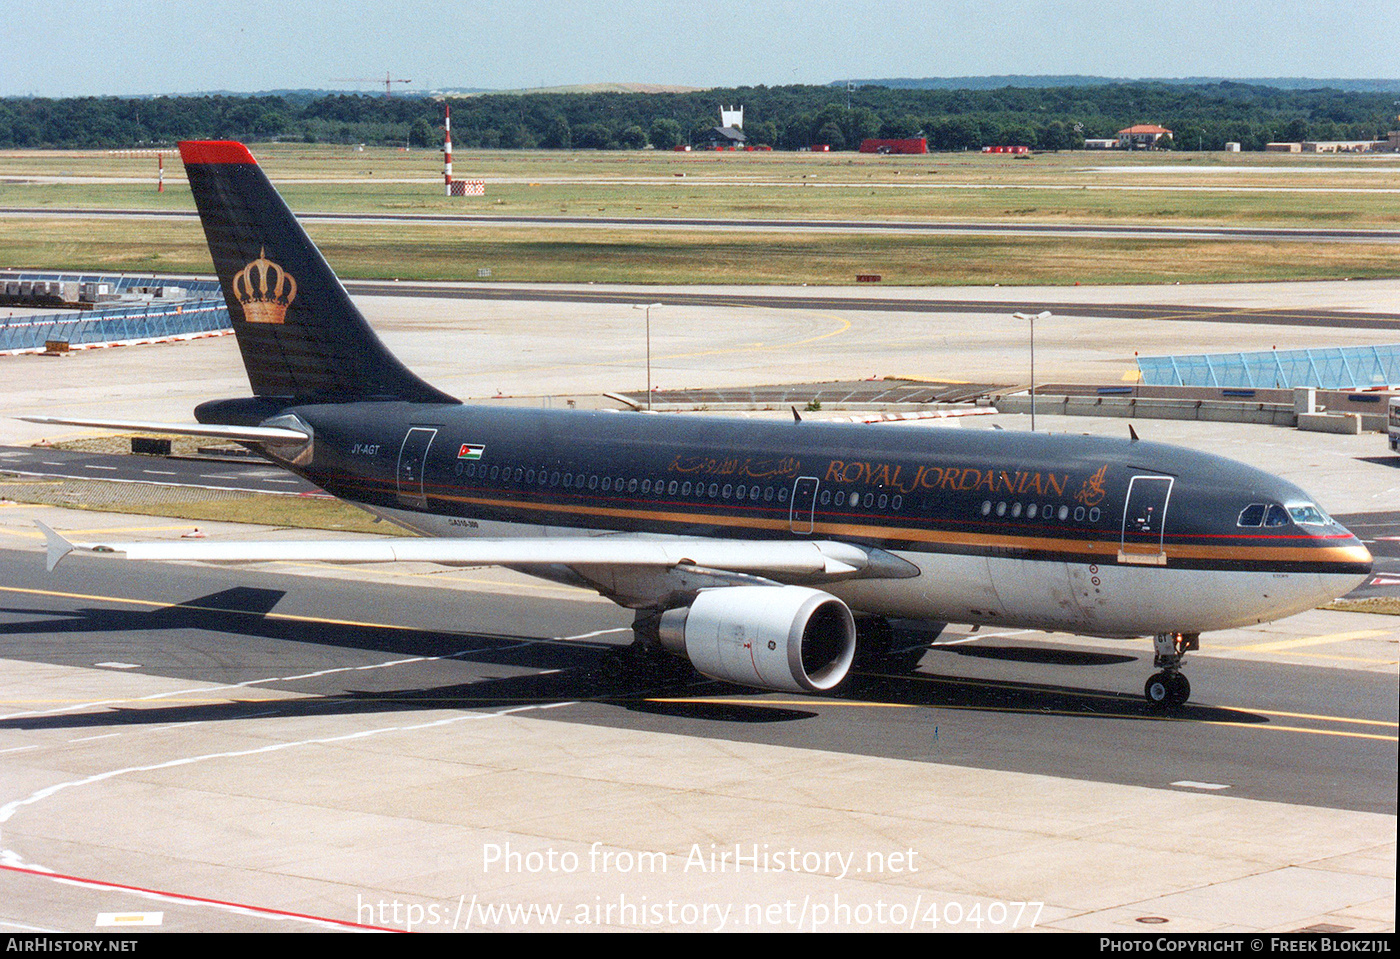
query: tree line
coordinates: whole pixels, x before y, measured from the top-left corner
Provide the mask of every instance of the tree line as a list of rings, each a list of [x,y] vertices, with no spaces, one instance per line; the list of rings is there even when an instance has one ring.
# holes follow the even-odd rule
[[[870,85],[849,89],[827,86],[744,87],[679,93],[565,93],[497,94],[451,97],[454,146],[467,149],[666,149],[699,141],[719,122],[718,105],[744,105],[748,142],[790,151],[824,144],[835,150],[855,150],[863,139],[926,136],[932,150],[972,150],[1000,144],[1055,150],[1082,148],[1085,138],[1106,138],[1135,123],[1156,123],[1175,132],[1167,147],[1183,150],[1220,150],[1231,140],[1252,151],[1274,141],[1378,139],[1397,127],[1392,94],[1330,89],[1297,90],[1223,81],[1194,86],[1154,83],[979,90],[901,89]],[[171,145],[182,139],[280,140],[313,143],[407,144],[428,149],[442,143],[443,97],[295,93],[251,96],[223,95],[134,98],[0,98],[0,148],[123,148]]]

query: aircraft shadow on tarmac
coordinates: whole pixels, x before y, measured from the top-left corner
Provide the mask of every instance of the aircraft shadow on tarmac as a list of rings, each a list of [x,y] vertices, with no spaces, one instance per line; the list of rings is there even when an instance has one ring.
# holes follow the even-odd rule
[[[482,633],[457,633],[298,619],[271,614],[284,592],[240,586],[175,605],[140,611],[91,607],[62,611],[10,606],[0,612],[23,619],[0,624],[0,637],[10,658],[90,668],[96,658],[136,652],[145,673],[213,683],[243,682],[266,689],[289,689],[305,695],[295,699],[126,707],[102,706],[93,711],[11,716],[0,728],[36,730],[220,721],[255,717],[367,713],[430,709],[507,709],[513,706],[569,702],[599,703],[670,719],[750,724],[784,723],[816,717],[830,699],[932,708],[1043,713],[1104,719],[1185,720],[1254,724],[1268,719],[1245,711],[1190,704],[1165,714],[1149,707],[1140,695],[1003,678],[970,678],[937,668],[950,656],[1031,664],[1110,666],[1134,662],[1137,657],[1063,648],[935,646],[906,648],[861,666],[834,697],[811,697],[795,704],[789,695],[765,693],[705,678],[680,659],[638,657],[627,647],[604,643]],[[361,657],[325,674],[326,660],[309,667],[277,655],[280,642],[389,654],[394,661],[415,657],[438,658],[440,662],[364,672]],[[225,635],[234,641],[209,644],[207,637],[134,645],[129,636],[185,630]],[[443,676],[442,684],[421,685],[424,668]],[[108,645],[91,637],[105,633],[123,637],[121,646]],[[31,637],[28,645],[6,642]],[[161,655],[169,647],[184,655]]]

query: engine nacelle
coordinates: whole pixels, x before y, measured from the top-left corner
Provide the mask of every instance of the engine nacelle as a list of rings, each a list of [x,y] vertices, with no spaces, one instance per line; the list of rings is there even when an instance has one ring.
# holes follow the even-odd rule
[[[736,586],[702,590],[690,607],[665,611],[660,620],[660,638],[666,649],[686,657],[699,672],[712,678],[772,690],[808,693],[833,689],[846,677],[854,658],[856,633],[853,616],[847,606],[834,596],[818,590],[796,586]]]

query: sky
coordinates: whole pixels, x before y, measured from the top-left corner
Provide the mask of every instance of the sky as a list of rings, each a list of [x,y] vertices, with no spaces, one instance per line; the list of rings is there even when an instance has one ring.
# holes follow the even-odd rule
[[[1400,45],[1400,3],[1395,0],[789,0],[503,0],[489,3],[346,0],[102,0],[0,0],[0,96],[99,96],[313,88],[373,92],[376,84],[352,80],[393,73],[398,91],[471,88],[515,89],[595,83],[648,83],[696,87],[822,83],[851,78],[1072,74],[1124,77],[1396,77],[1394,53]]]

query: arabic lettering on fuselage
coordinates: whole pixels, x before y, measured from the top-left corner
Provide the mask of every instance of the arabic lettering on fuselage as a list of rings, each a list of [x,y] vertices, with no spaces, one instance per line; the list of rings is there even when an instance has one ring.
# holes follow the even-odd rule
[[[751,458],[691,456],[680,455],[675,458],[669,468],[670,472],[720,477],[744,477],[753,479],[796,478],[800,472],[800,461],[792,457],[773,459],[755,459]]]

